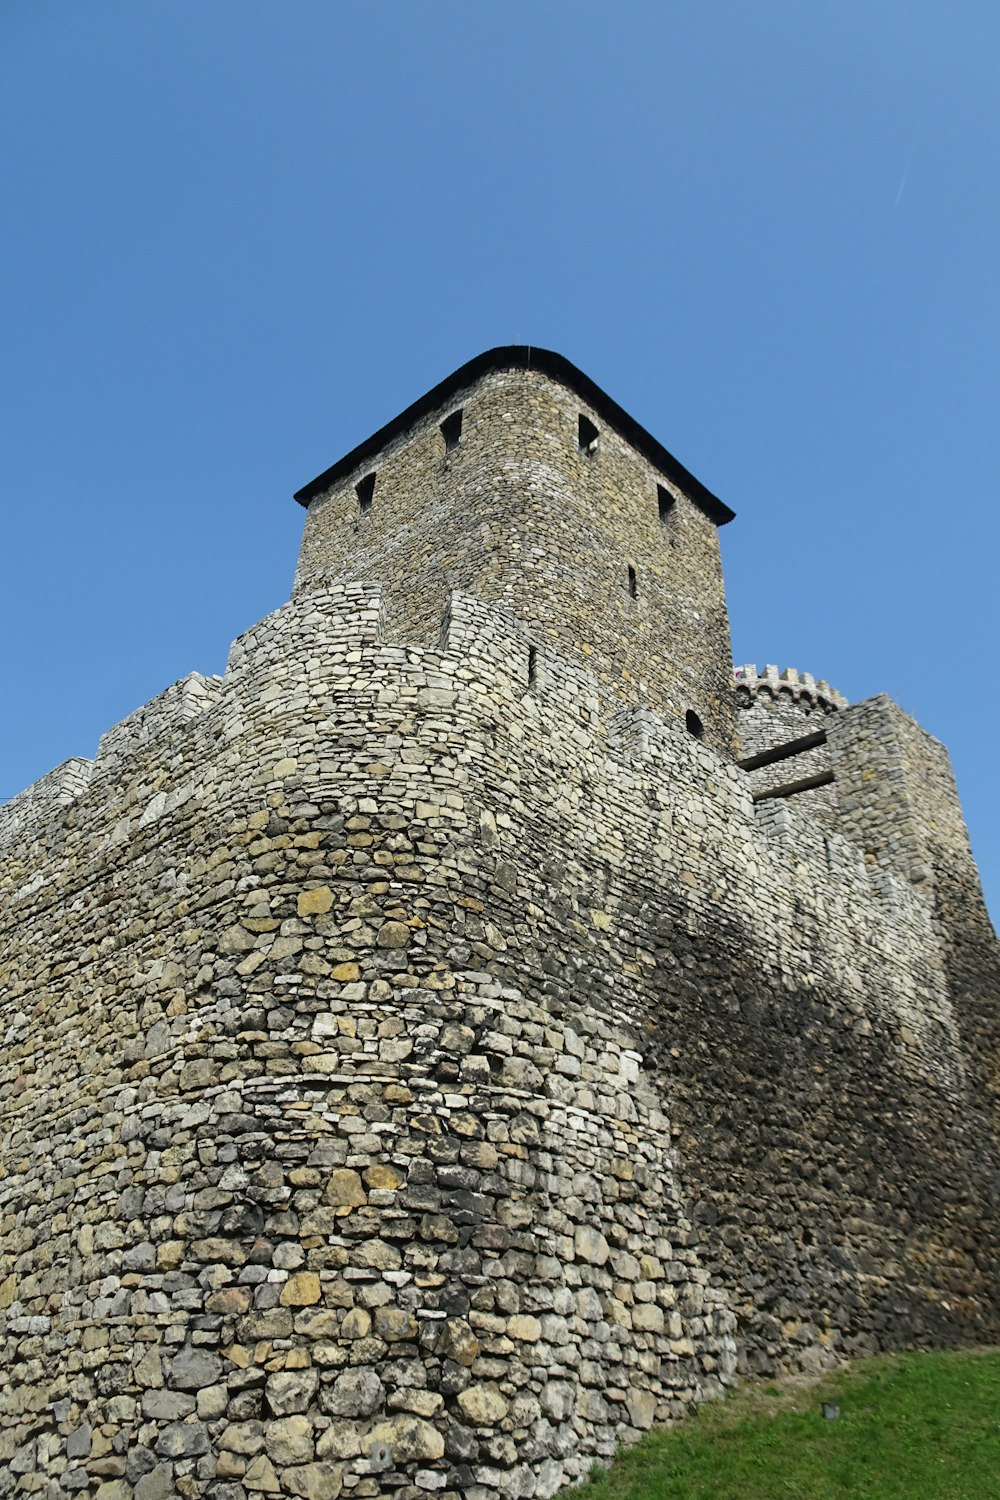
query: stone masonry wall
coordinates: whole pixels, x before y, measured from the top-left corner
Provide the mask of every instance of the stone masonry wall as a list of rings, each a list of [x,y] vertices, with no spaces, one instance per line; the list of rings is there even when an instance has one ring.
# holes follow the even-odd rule
[[[496,371],[422,422],[369,464],[309,506],[296,585],[300,590],[331,579],[369,579],[385,587],[388,622],[394,638],[436,645],[443,610],[453,589],[504,605],[538,646],[553,645],[594,672],[604,702],[633,701],[682,722],[688,709],[699,714],[709,743],[724,751],[733,748],[733,722],[729,636],[717,530],[713,522],[573,392],[536,370]],[[440,420],[461,407],[463,426],[459,445],[447,452]],[[583,413],[600,429],[594,453],[580,451],[578,418]],[[376,476],[370,509],[361,514],[355,485],[370,472]],[[657,485],[669,491],[674,503],[661,521]],[[634,569],[636,597],[629,593],[629,568]]]
[[[604,718],[601,681],[482,601],[454,596],[440,647],[401,642],[385,631],[381,593],[366,582],[313,587],[235,643],[224,680],[188,679],[107,735],[92,766],[76,761],[0,812],[3,1160],[0,1181],[1,1493],[82,1494],[105,1500],[257,1496],[544,1496],[656,1420],[678,1416],[743,1370],[814,1367],[858,1349],[997,1336],[997,1234],[989,1118],[967,1078],[965,1039],[926,897],[790,806],[752,803],[746,774],[670,721],[632,703]]]
[[[841,829],[864,849],[871,863],[899,872],[924,894],[932,910],[953,1003],[963,1019],[967,1061],[995,1108],[1000,1097],[1000,983],[996,959],[997,947],[964,823],[947,749],[883,694],[840,715],[831,732],[832,763],[836,770]]]

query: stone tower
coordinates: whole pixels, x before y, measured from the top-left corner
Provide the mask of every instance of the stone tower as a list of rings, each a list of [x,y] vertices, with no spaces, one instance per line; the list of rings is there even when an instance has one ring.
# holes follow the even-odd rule
[[[745,1372],[819,1368],[849,1353],[998,1337],[997,959],[944,750],[884,697],[851,706],[807,678],[732,674],[715,528],[732,514],[571,364],[546,352],[513,347],[474,359],[299,494],[309,513],[293,599],[233,644],[224,678],[186,678],[0,810],[0,1106],[0,1494],[79,1494],[99,1500],[255,1500],[258,1495],[400,1500],[546,1496],[655,1422],[677,1418]]]
[[[674,721],[696,713],[708,742],[728,751],[733,745],[732,661],[717,531],[734,514],[581,372],[555,353],[526,347],[496,349],[468,363],[295,496],[308,510],[296,585],[298,593],[317,581],[371,579],[384,589],[389,629],[399,640],[436,644],[450,593],[458,590],[502,607],[538,648],[551,646],[589,668],[606,704],[639,703]]]

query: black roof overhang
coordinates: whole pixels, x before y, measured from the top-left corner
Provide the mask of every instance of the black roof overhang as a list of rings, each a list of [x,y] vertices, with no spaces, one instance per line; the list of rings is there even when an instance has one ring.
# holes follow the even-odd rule
[[[674,484],[718,526],[733,520],[735,513],[703,485],[649,433],[578,368],[558,353],[530,346],[501,346],[482,353],[465,363],[332,466],[296,492],[294,497],[303,507],[371,459],[426,416],[447,405],[451,398],[493,371],[513,369],[537,369],[576,394]]]

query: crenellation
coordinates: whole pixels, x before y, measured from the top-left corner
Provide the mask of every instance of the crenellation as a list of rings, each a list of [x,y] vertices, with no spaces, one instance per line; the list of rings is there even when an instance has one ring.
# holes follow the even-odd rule
[[[762,695],[773,703],[783,701],[792,702],[804,707],[807,712],[813,707],[827,713],[849,706],[847,699],[822,679],[817,680],[810,672],[800,672],[794,668],[785,668],[781,673],[775,664],[767,664],[761,674],[753,664],[734,667],[734,681],[739,702],[746,705]]]
[[[72,757],[0,806],[0,847],[11,843],[22,831],[63,816],[64,810],[84,792],[89,781],[93,763],[83,757]]]
[[[166,738],[210,707],[218,698],[221,682],[219,677],[206,678],[197,673],[191,673],[139,708],[101,736],[94,764],[94,774],[115,774],[118,762],[132,756],[147,742],[156,738]]]
[[[73,761],[4,808],[0,960],[0,1360],[0,1494],[48,1490],[139,1500],[178,1493],[230,1500],[277,1492],[397,1500],[431,1489],[470,1500],[545,1497],[657,1423],[678,1420],[745,1374],[820,1369],[851,1353],[998,1337],[996,1121],[987,1083],[996,1058],[997,963],[944,750],[883,696],[853,706],[805,672],[732,678],[714,528],[731,514],[587,380],[556,357],[518,349],[483,357],[315,482],[294,598],[234,642],[223,679],[186,678],[103,737],[96,763]],[[754,800],[818,765],[834,779],[819,789]],[[808,746],[754,770],[739,762],[803,736]],[[461,434],[440,430],[461,407]],[[368,507],[355,490],[373,472]]]

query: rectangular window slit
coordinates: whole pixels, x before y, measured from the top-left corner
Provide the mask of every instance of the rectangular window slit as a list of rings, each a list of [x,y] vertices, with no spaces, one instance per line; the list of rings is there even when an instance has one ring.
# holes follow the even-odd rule
[[[535,645],[529,645],[528,650],[528,682],[529,688],[535,685],[537,673],[537,649]]]
[[[461,439],[463,411],[459,409],[447,417],[440,425],[440,431],[444,440],[446,453],[454,450],[459,444]]]
[[[376,477],[374,471],[358,482],[356,490],[360,514],[365,514],[371,509]]]
[[[580,451],[590,456],[596,452],[598,444],[599,432],[596,426],[584,414],[580,414],[578,421],[578,442]]]
[[[676,503],[675,497],[663,486],[658,484],[657,489],[658,510],[660,523],[665,523]]]
[[[637,576],[636,569],[630,565],[628,567],[628,593],[633,599],[637,598]]]

